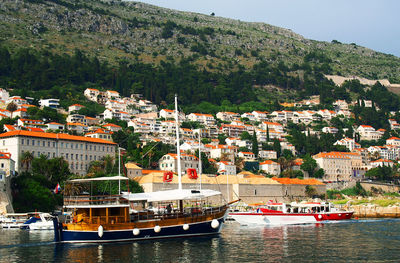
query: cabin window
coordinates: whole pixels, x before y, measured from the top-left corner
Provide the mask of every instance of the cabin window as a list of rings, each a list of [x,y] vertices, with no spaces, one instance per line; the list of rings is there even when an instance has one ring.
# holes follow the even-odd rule
[[[254,195],[257,195],[257,190],[255,188],[254,192]]]

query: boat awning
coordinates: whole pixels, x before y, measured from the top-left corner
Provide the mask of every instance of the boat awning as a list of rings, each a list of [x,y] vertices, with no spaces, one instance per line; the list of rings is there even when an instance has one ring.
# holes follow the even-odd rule
[[[128,177],[120,176],[115,176],[111,177],[97,177],[93,178],[79,179],[75,179],[67,181],[69,182],[75,182],[79,183],[95,181],[112,181],[125,180],[129,180],[129,178]]]
[[[218,191],[208,189],[202,190],[198,190],[184,189],[180,190],[176,189],[172,190],[161,191],[146,193],[132,193],[124,192],[122,193],[124,198],[130,201],[138,201],[157,202],[162,201],[183,200],[191,200],[202,199],[213,196],[221,195],[222,194]]]

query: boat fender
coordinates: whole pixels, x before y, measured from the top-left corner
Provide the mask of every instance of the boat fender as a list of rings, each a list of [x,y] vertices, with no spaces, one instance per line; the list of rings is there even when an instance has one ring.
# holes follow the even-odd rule
[[[211,223],[211,227],[215,229],[219,227],[219,223],[218,220],[214,219],[213,219]]]
[[[185,230],[185,231],[189,229],[189,225],[188,224],[184,224],[183,226],[183,230]]]
[[[103,235],[103,227],[101,224],[98,228],[98,236],[101,238]]]
[[[338,215],[341,216],[341,214]]]
[[[161,231],[161,227],[157,225],[154,227],[154,232],[159,233]]]
[[[321,219],[322,219],[322,215],[318,215],[318,218]]]
[[[132,232],[134,233],[132,234],[136,236],[140,234],[140,230],[138,228],[135,228],[135,230],[134,228]]]

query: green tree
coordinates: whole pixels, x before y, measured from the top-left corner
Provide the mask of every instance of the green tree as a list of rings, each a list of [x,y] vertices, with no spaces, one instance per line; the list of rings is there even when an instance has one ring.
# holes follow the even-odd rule
[[[310,175],[308,176],[312,177],[314,176],[314,172],[317,167],[317,164],[315,160],[308,154],[303,158],[303,164],[299,167],[304,171],[305,171]]]
[[[253,132],[252,141],[252,151],[255,155],[257,159],[259,151],[258,146],[258,142],[257,137],[255,131]]]
[[[273,150],[277,152],[277,153],[278,158],[281,154],[281,148],[280,141],[278,139],[274,139],[273,144]]]

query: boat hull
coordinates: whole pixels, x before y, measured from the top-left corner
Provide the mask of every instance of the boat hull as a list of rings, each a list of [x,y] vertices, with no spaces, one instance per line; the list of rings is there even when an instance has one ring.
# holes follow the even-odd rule
[[[229,216],[242,225],[276,225],[299,224],[307,224],[330,220],[342,220],[351,219],[353,212],[330,213],[302,214],[296,214],[274,213],[257,213],[245,212],[241,213],[239,212],[237,213],[230,213]]]
[[[224,217],[214,219],[218,221],[218,227],[213,227],[212,222],[214,221],[205,221],[188,224],[188,228],[186,231],[183,225],[166,226],[162,226],[158,233],[155,228],[147,228],[139,229],[139,233],[134,234],[134,229],[114,230],[104,230],[100,235],[99,231],[84,231],[68,230],[62,229],[58,223],[55,223],[57,226],[55,230],[56,237],[56,241],[67,243],[91,243],[114,242],[135,241],[157,239],[186,237],[197,236],[214,235],[220,233],[224,221]],[[57,241],[57,234],[59,239]]]

